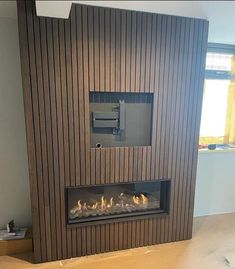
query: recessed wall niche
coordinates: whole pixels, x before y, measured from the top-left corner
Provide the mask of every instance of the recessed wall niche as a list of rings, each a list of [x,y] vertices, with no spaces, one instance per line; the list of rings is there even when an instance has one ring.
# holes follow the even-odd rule
[[[153,97],[153,93],[101,93],[93,92],[89,94],[90,106],[91,148],[108,147],[144,146],[148,146],[151,145],[152,124]]]

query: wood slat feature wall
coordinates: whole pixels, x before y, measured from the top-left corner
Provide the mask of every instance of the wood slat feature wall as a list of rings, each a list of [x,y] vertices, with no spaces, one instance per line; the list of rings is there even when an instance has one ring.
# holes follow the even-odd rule
[[[34,251],[36,262],[47,261],[147,245],[186,239],[192,236],[192,224],[198,137],[201,107],[208,25],[207,21],[195,19],[79,5],[73,5],[69,20],[36,17],[34,2],[29,1],[18,1],[18,11],[22,72],[27,135],[33,223]],[[64,187],[142,180],[156,180],[163,178],[171,178],[170,215],[156,218],[75,228],[66,228],[65,217],[65,200]],[[154,92],[154,101],[151,146],[95,149],[90,149],[89,96],[89,92]]]

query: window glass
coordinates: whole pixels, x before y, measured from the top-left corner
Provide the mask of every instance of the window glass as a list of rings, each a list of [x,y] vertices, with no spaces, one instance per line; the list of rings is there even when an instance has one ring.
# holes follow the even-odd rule
[[[208,52],[207,54],[206,63],[206,70],[210,70],[227,71],[231,71],[231,64],[232,56],[231,54],[227,54],[215,53]]]
[[[217,79],[209,80],[207,79],[205,82],[202,111],[200,134],[201,137],[215,137],[224,136],[226,119],[227,107],[227,102],[228,92],[230,80],[215,80]]]

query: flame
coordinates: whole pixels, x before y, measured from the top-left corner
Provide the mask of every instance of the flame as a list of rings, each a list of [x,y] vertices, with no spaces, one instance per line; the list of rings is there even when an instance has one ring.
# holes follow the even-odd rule
[[[107,208],[111,208],[113,205],[113,197],[111,197],[109,203],[108,205],[107,203]]]
[[[77,201],[77,205],[73,207],[70,211],[71,214],[76,214],[76,212],[79,212],[88,210],[88,208],[94,210],[98,209],[101,210],[106,210],[114,206],[114,198],[112,197],[108,200],[106,199],[104,195],[102,195],[100,201],[93,203],[95,204],[89,205],[87,207],[87,203],[86,202],[82,204],[80,199]],[[134,204],[139,205],[144,205],[148,204],[148,198],[143,194],[137,194],[139,195],[135,195],[132,197]],[[119,205],[122,207],[128,206],[128,204],[124,203],[125,200],[124,193],[120,193],[119,198],[120,198]]]
[[[81,211],[82,207],[81,200],[78,200],[77,206],[78,204],[78,210]]]
[[[110,207],[114,206],[113,205],[113,197],[111,197],[110,202]]]
[[[133,198],[133,202],[136,204],[140,204],[140,200],[139,197],[134,195]]]
[[[123,199],[124,193],[120,193],[120,195],[118,197],[121,199]]]
[[[78,204],[74,206],[70,211],[71,214],[75,214],[83,209],[82,208],[81,200],[80,200],[76,203]]]
[[[106,207],[106,201],[103,195],[101,198],[101,209],[107,208]]]
[[[140,195],[142,199],[142,203],[144,204],[148,204],[148,199],[144,194],[140,194]]]
[[[138,205],[140,204],[144,204],[144,205],[148,204],[148,199],[144,194],[140,194],[140,197],[134,195],[133,198],[133,202]],[[141,196],[141,200],[140,198]]]
[[[97,201],[96,203],[92,205],[92,209],[96,209],[98,205]]]

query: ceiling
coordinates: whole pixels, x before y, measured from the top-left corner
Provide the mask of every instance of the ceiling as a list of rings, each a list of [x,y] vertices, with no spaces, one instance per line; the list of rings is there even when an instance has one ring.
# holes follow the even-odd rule
[[[71,3],[81,3],[89,5],[93,5],[135,10],[166,14],[190,17],[201,18],[209,20],[210,25],[209,30],[209,42],[229,44],[235,45],[235,27],[234,29],[235,21],[235,1],[81,1],[77,0],[69,1],[36,1],[38,15],[64,18],[68,17],[71,5]],[[16,5],[15,1],[0,1],[0,17],[16,17]]]

